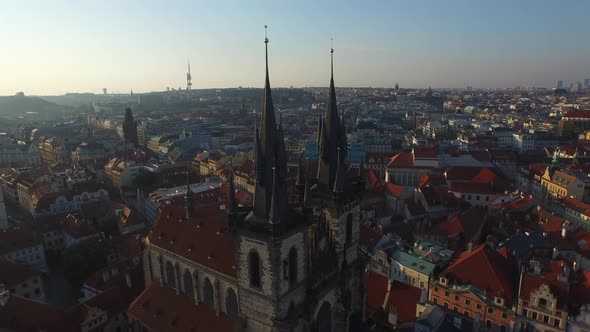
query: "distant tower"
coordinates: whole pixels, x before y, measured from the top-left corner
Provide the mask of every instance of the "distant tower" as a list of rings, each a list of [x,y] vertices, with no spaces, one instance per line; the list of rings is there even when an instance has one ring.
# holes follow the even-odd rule
[[[102,91],[103,89],[103,94],[106,95],[107,93],[107,88],[103,88]]]
[[[0,230],[7,229],[8,227],[8,221],[5,203],[3,197],[3,193],[1,189],[0,192]]]
[[[398,91],[399,89],[399,85],[397,82],[395,85],[395,90]]]
[[[188,62],[188,71],[186,76],[187,80],[187,90],[191,90],[192,88],[192,83],[191,81],[192,79],[190,67],[190,62]]]
[[[558,80],[556,86],[557,89],[563,89],[563,82],[562,80]]]
[[[125,115],[125,119],[122,125],[123,127],[124,140],[131,142],[136,146],[138,145],[137,124],[138,123],[134,120],[132,112],[130,108],[127,108],[126,111]]]

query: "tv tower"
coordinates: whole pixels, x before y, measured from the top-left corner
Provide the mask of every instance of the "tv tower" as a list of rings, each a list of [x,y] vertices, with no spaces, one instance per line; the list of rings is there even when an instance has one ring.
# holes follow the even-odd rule
[[[190,60],[188,63],[188,71],[186,75],[187,83],[187,90],[191,90],[192,88],[192,84],[191,80],[192,78],[190,70]]]

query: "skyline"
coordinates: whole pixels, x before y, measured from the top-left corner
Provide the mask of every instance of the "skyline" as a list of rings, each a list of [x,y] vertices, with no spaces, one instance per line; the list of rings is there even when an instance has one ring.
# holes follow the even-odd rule
[[[385,1],[351,4],[329,1],[319,3],[304,1],[296,3],[232,2],[219,3],[176,1],[172,4],[155,1],[136,1],[71,4],[66,1],[48,3],[32,1],[4,3],[6,16],[0,21],[0,36],[6,46],[0,66],[0,95],[13,95],[20,90],[29,95],[59,95],[68,92],[85,92],[102,93],[102,87],[114,93],[161,91],[186,86],[187,59],[191,62],[193,88],[263,87],[264,78],[264,24],[268,25],[270,74],[273,87],[318,87],[329,86],[330,38],[334,39],[336,85],[340,87],[392,87],[398,82],[401,87],[424,88],[463,88],[468,85],[478,88],[505,88],[517,86],[553,87],[558,79],[567,84],[590,78],[590,45],[584,42],[584,15],[590,8],[590,3],[537,1],[478,3],[460,0],[450,3],[424,1],[419,4]]]

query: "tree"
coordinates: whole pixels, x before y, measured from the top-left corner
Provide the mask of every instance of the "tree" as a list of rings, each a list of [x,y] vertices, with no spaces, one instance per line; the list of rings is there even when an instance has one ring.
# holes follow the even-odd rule
[[[78,289],[86,278],[107,265],[108,249],[103,241],[93,240],[87,240],[65,250],[62,255],[63,260],[64,272],[65,277],[74,288]]]

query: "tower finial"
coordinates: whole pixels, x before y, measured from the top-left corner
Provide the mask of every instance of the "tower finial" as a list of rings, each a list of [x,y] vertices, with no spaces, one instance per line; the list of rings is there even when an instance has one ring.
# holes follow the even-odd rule
[[[266,76],[268,81],[268,46],[269,40],[267,36],[267,25],[265,25],[265,37],[264,44],[265,42],[265,47],[266,59],[265,57],[266,65]]]
[[[333,81],[333,56],[334,52],[333,45],[333,40],[331,37],[330,42],[330,46],[331,62],[331,77]]]

